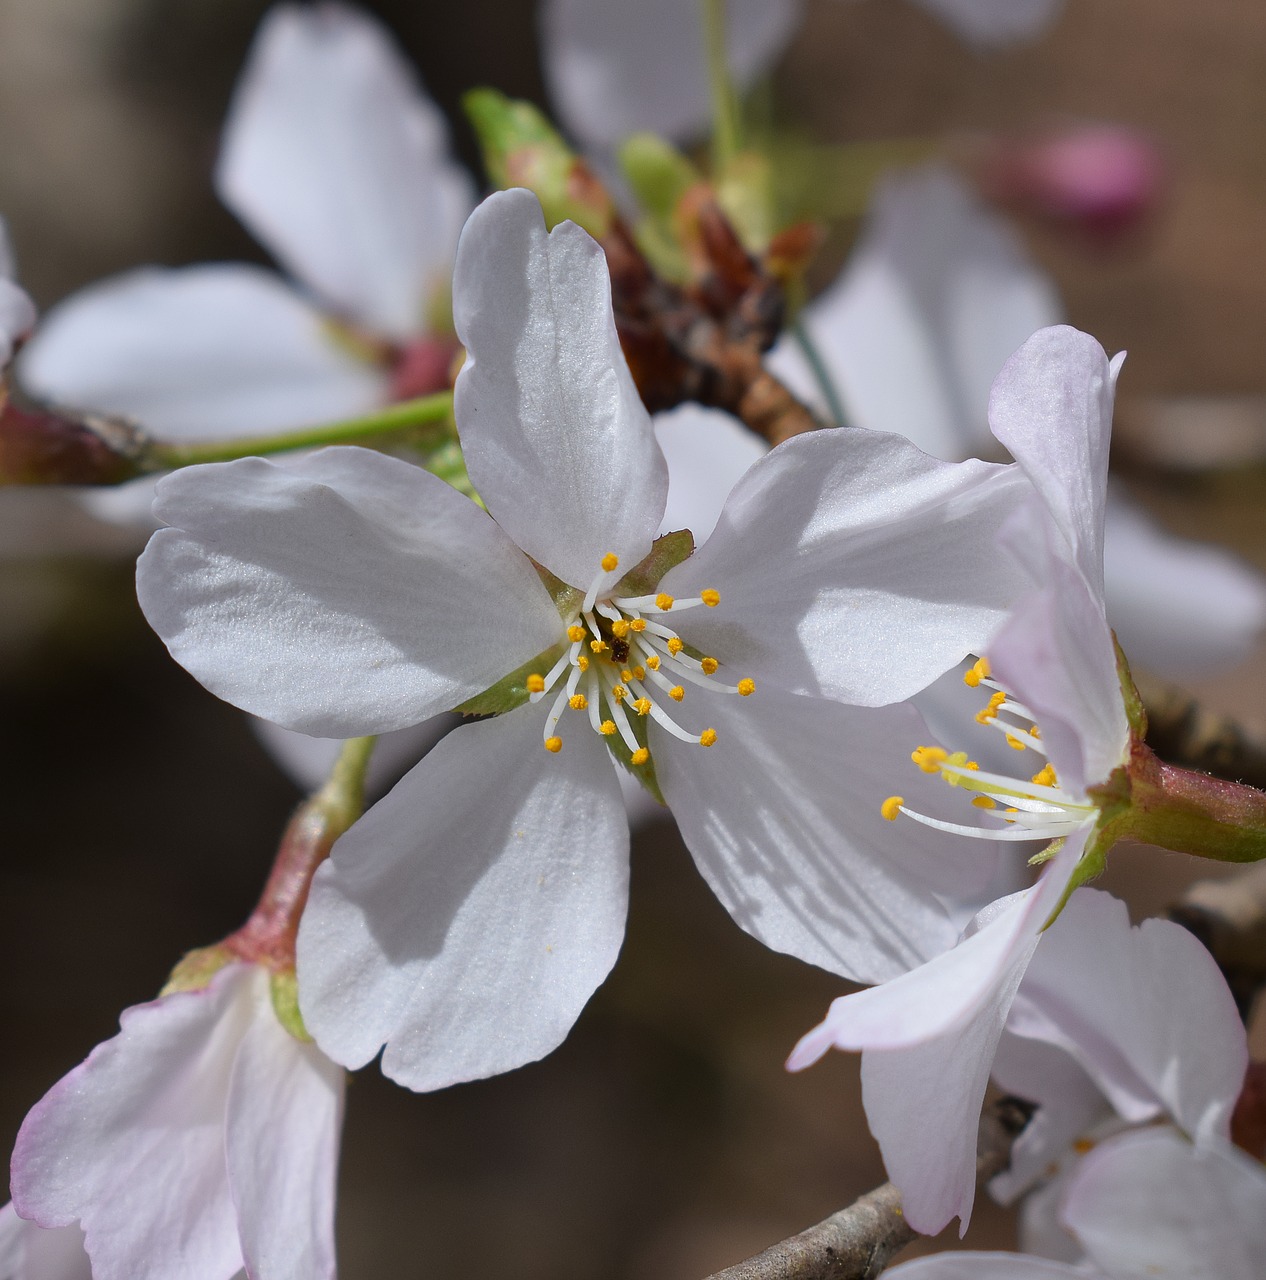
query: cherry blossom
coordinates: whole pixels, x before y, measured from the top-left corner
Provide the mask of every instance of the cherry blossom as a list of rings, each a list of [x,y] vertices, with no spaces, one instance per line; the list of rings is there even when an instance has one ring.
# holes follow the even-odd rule
[[[99,1046],[31,1111],[18,1134],[12,1165],[13,1204],[19,1214],[60,1237],[57,1241],[27,1234],[17,1242],[24,1248],[57,1249],[75,1258],[68,1230],[80,1225],[95,1280],[228,1280],[244,1268],[258,1280],[334,1277],[333,1211],[344,1074],[311,1044],[302,1043],[284,1029],[273,1012],[267,971],[253,964],[233,964],[221,970],[203,990],[175,992],[123,1012],[119,1035]]]
[[[618,345],[603,254],[571,223],[547,233],[534,196],[516,190],[490,197],[467,224],[455,269],[454,315],[469,356],[456,387],[456,418],[469,471],[489,514],[423,470],[361,449],[329,449],[281,466],[258,459],[184,470],[159,484],[158,515],[172,526],[154,537],[138,568],[138,592],[147,615],[176,658],[216,694],[293,730],[340,737],[394,730],[456,706],[506,713],[453,732],[342,839],[316,879],[299,942],[305,1021],[335,1060],[360,1066],[387,1044],[384,1070],[417,1089],[503,1070],[554,1048],[615,959],[624,927],[628,837],[611,755],[664,796],[704,876],[740,924],[769,945],[854,977],[886,978],[951,945],[965,919],[941,900],[989,878],[997,854],[975,843],[946,853],[938,834],[913,826],[894,840],[872,797],[904,757],[918,716],[895,704],[985,641],[1022,583],[1003,566],[977,567],[1027,488],[1013,468],[932,460],[896,436],[832,431],[791,441],[758,461],[731,492],[712,536],[692,556],[687,534],[655,542],[666,503],[667,467]],[[928,777],[916,783],[921,802],[947,813],[944,790]],[[852,741],[858,758],[841,771],[838,753]]]
[[[1059,323],[1063,309],[1054,287],[1004,220],[984,208],[948,168],[934,165],[885,179],[878,189],[864,233],[839,279],[806,309],[804,320],[827,366],[853,425],[905,434],[937,457],[998,456],[998,440],[989,432],[988,401],[993,380],[1011,354],[1038,329]],[[1228,553],[1165,534],[1120,491],[1109,489],[1104,557],[1108,615],[1131,660],[1168,678],[1186,678],[1245,658],[1266,627],[1266,583],[1259,574]],[[825,410],[809,367],[792,342],[784,338],[771,357],[772,366],[798,393]]]
[[[29,332],[34,325],[36,317],[35,307],[29,296],[16,282],[16,265],[5,223],[0,219],[0,368],[8,365],[13,353],[15,343]]]

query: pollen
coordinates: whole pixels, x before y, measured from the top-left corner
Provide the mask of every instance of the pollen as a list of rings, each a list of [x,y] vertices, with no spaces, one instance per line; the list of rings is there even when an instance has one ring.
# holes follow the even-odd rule
[[[718,735],[714,728],[709,728],[704,730],[700,737],[700,746],[709,747],[716,743]]]
[[[988,810],[996,808],[996,803],[991,797],[983,795],[977,795],[971,800],[971,804],[975,807]]]
[[[711,657],[704,657],[701,661],[700,665],[703,673],[709,676],[715,674],[719,665],[716,659]]]
[[[646,659],[646,665],[650,670],[655,671],[659,670],[661,663],[659,656],[654,653],[650,653]]]
[[[700,592],[700,597],[705,605],[709,607],[716,607],[720,602],[720,596],[719,592],[713,589],[706,589]]]
[[[911,760],[925,773],[932,774],[939,772],[942,763],[949,758],[949,753],[942,748],[938,747],[918,746],[911,756]]]
[[[556,754],[562,750],[562,739],[557,736],[552,736],[544,740],[545,749],[550,752]]]
[[[611,622],[611,632],[616,638],[623,639],[628,635],[632,625],[628,619],[617,619]]]
[[[1026,744],[1011,734],[1007,734],[1005,738],[1007,745],[1016,750],[1022,751],[1026,749]]]
[[[882,817],[889,821],[895,821],[899,814],[901,806],[905,804],[904,797],[897,795],[893,795],[884,800],[880,809]]]
[[[545,688],[545,684],[544,677],[538,673],[531,673],[526,680],[526,687],[529,693],[535,694],[543,692]]]
[[[585,694],[578,693],[571,696],[569,700],[569,705],[571,709],[580,711],[587,709],[588,700]]]
[[[655,606],[658,611],[670,611],[674,603],[674,597],[666,593],[660,593],[655,598]]]
[[[629,626],[632,631],[639,634],[645,631],[647,624],[645,619],[639,617],[630,620]]]
[[[990,664],[986,658],[981,658],[963,675],[964,683],[973,688],[978,687],[982,680],[987,679],[991,673]]]
[[[586,631],[584,627],[578,624],[573,624],[567,628],[567,635],[569,640],[574,643],[582,641],[586,635]]]
[[[599,725],[599,732],[604,736],[612,736],[616,734],[617,728],[613,720],[606,719]]]
[[[588,671],[590,664],[590,660],[588,656],[584,654],[578,654],[576,660],[577,667],[582,673]]]
[[[745,678],[738,681],[737,690],[740,695],[746,697],[750,696],[755,690],[755,682],[749,678]]]
[[[623,669],[621,672],[621,680],[625,682],[626,684],[634,679],[634,673],[628,669]]]
[[[609,573],[615,570],[619,565],[619,557],[612,553],[608,553],[602,557],[601,564],[603,571]]]
[[[669,697],[677,702],[681,702],[684,698],[685,694],[684,686],[678,685],[673,687],[669,691]]]
[[[622,685],[617,684],[612,686],[611,691],[611,696],[614,701],[618,703],[623,701],[628,695],[628,689]]]
[[[645,697],[636,699],[632,704],[634,708],[640,716],[645,716],[650,713],[652,705],[651,700]]]
[[[646,672],[645,668],[639,665],[634,667],[632,670],[632,678],[638,681],[643,681],[646,677]]]
[[[674,656],[678,655],[684,647],[684,642],[681,641],[679,637],[674,636],[667,639],[667,647],[670,653]]]
[[[1034,783],[1040,785],[1053,787],[1058,785],[1056,773],[1052,766],[1048,763],[1037,773],[1033,775],[1030,780]]]
[[[1006,694],[999,690],[991,696],[989,703],[986,707],[976,714],[975,719],[980,724],[987,724],[996,717],[1006,698]]]
[[[631,765],[640,766],[646,764],[650,757],[649,749],[643,747],[633,752],[630,758]]]
[[[606,642],[600,639],[595,639],[590,641],[589,647],[593,653],[600,654],[608,649]]]

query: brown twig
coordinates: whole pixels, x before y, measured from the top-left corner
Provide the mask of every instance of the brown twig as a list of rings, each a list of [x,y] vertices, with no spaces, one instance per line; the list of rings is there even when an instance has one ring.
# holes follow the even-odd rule
[[[1266,735],[1243,726],[1231,718],[1219,715],[1202,708],[1195,698],[1177,688],[1149,678],[1135,677],[1146,708],[1148,719],[1147,742],[1160,758],[1169,763],[1209,773],[1230,781],[1244,782],[1266,790]]]
[[[904,1218],[899,1191],[888,1182],[822,1222],[708,1278],[712,1280],[874,1280],[898,1252],[919,1236]],[[986,1107],[981,1118],[978,1143],[977,1177],[985,1182],[1008,1167],[1012,1145],[1031,1117],[1034,1108],[1019,1099],[1005,1096]]]

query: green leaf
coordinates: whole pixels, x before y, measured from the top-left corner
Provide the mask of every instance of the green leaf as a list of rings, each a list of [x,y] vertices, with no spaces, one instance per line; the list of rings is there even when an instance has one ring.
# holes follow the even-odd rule
[[[504,677],[493,685],[455,708],[458,713],[468,716],[478,716],[502,714],[516,709],[528,701],[529,693],[526,684],[527,677],[534,673],[545,675],[552,667],[567,646],[565,640],[543,652]]]

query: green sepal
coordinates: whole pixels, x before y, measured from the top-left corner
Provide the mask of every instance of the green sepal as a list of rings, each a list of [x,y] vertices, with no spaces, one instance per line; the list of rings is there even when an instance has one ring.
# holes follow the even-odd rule
[[[637,133],[628,138],[621,146],[618,153],[619,164],[642,208],[656,218],[667,219],[672,215],[685,192],[703,180],[703,176],[687,157],[666,141],[651,133]]]
[[[1139,741],[1145,741],[1148,723],[1147,712],[1131,674],[1128,662],[1114,631],[1113,642],[1115,651],[1117,674],[1128,722],[1132,732],[1132,736]]]
[[[670,570],[687,559],[696,550],[693,535],[689,529],[670,532],[656,539],[648,555],[622,578],[612,593],[616,596],[634,597],[651,594],[657,590],[660,580]]]
[[[293,967],[270,975],[270,993],[273,1010],[283,1028],[295,1039],[305,1043],[312,1043],[312,1037],[307,1031],[299,1010],[297,978]]]
[[[457,713],[467,716],[482,716],[504,714],[525,704],[530,696],[526,684],[527,677],[534,673],[547,674],[567,646],[565,642],[560,642],[522,665],[487,689],[454,708]]]
[[[175,993],[201,990],[206,987],[220,970],[239,959],[222,943],[209,946],[187,952],[173,969],[166,983],[160,992],[160,997]]]
[[[661,806],[668,807],[657,780],[653,754],[644,765],[636,766],[631,763],[632,752],[618,733],[605,738],[607,747],[615,761],[637,780]],[[634,714],[627,715],[633,735],[640,746],[648,749],[647,732],[649,718]]]

